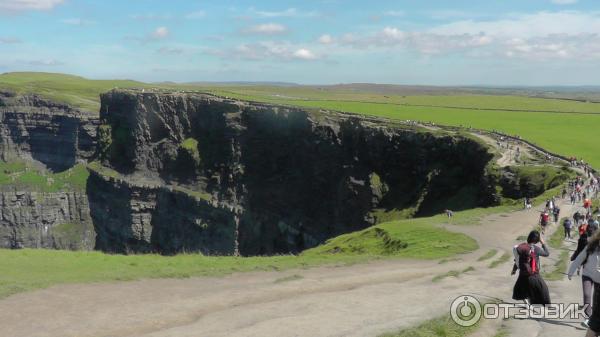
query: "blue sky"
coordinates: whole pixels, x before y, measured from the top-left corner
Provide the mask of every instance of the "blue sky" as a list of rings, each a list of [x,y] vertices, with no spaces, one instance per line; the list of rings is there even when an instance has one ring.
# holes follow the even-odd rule
[[[360,82],[443,85],[600,85],[600,3],[596,0],[566,0],[436,1],[420,0],[372,1],[320,0],[309,1],[279,0],[246,1],[136,0],[0,0],[0,72],[19,71],[42,71],[71,73],[93,78],[128,78],[147,81],[280,81],[313,84]]]

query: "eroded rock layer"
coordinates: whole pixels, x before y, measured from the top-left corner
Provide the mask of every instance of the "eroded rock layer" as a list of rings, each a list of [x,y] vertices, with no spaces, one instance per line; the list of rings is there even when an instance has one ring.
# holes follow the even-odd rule
[[[10,92],[0,91],[0,158],[6,162],[30,160],[35,161],[51,171],[58,172],[71,168],[78,162],[85,162],[94,155],[96,148],[96,133],[98,118],[73,109],[64,104],[60,104],[32,95],[19,95]],[[3,173],[3,179],[0,183],[0,248],[24,248],[93,249],[95,245],[95,233],[91,220],[89,206],[85,190],[68,188],[62,191],[52,192],[43,192],[51,179],[37,174],[29,174],[30,178],[24,178],[25,182],[15,182],[15,178]],[[18,174],[27,176],[29,168]]]
[[[90,116],[80,111],[72,109],[68,105],[55,103],[34,95],[21,96],[13,93],[0,91],[0,156],[3,160],[8,161],[15,159],[31,158],[44,164],[53,171],[62,171],[71,167],[79,160],[87,160],[94,155],[96,148],[96,131],[98,123],[97,117]]]
[[[446,207],[458,209],[494,204],[495,190],[485,169],[492,156],[484,145],[463,136],[417,129],[388,121],[338,113],[247,103],[198,94],[164,94],[129,91],[113,91],[103,95],[98,140],[98,153],[103,165],[88,181],[88,194],[97,235],[97,248],[109,251],[127,252],[131,251],[173,253],[185,251],[199,251],[212,254],[233,254],[253,255],[295,252],[314,246],[331,237],[373,225],[381,212],[407,210],[413,215],[425,215],[437,213]]]
[[[0,196],[0,248],[37,248],[83,250],[93,249],[95,245],[95,233],[91,220],[88,202],[86,194],[82,192],[66,192],[48,193],[25,191],[1,191]]]

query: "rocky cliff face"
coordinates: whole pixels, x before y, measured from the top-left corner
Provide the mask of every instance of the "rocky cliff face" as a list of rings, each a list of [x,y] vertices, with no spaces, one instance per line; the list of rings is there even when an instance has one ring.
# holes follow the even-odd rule
[[[214,254],[238,253],[249,255],[296,252],[316,245],[333,236],[367,227],[376,222],[378,211],[412,209],[414,214],[433,214],[447,207],[458,209],[492,204],[493,186],[488,185],[485,168],[492,157],[484,146],[473,140],[456,135],[418,130],[386,121],[343,114],[246,103],[202,95],[144,93],[127,91],[112,91],[102,96],[101,121],[98,139],[99,154],[104,165],[93,174],[88,183],[88,195],[97,235],[97,248],[110,251],[157,251],[167,253],[198,251]],[[473,196],[472,202],[456,201],[466,190]]]
[[[98,118],[90,117],[63,104],[57,104],[34,95],[23,96],[8,92],[0,92],[0,158],[5,161],[29,159],[39,162],[52,171],[62,171],[72,167],[75,163],[92,157],[96,150],[96,133]],[[95,233],[91,220],[86,191],[66,190],[54,193],[44,193],[35,188],[26,188],[19,186],[12,186],[10,182],[2,181],[0,191],[0,248],[24,248],[93,249],[95,242]]]
[[[1,191],[0,196],[0,248],[38,248],[84,250],[93,249],[95,244],[95,233],[92,223],[86,194],[82,192],[69,192],[47,193],[24,191]]]
[[[135,184],[125,179],[106,176],[97,171],[93,171],[87,183],[91,212],[97,235],[96,248],[105,251],[123,253],[140,253],[159,252],[167,254],[182,252],[201,252],[208,255],[230,255],[236,253],[236,223],[235,214],[227,207],[220,207],[200,198],[194,197],[191,192],[183,192],[166,186]]]
[[[85,160],[91,158],[96,149],[96,133],[98,122],[97,117],[91,117],[66,105],[52,102],[34,95],[20,96],[13,93],[0,91],[0,155],[3,160],[8,161],[15,159],[31,158],[42,163],[54,171],[60,171],[70,168],[79,160]]]

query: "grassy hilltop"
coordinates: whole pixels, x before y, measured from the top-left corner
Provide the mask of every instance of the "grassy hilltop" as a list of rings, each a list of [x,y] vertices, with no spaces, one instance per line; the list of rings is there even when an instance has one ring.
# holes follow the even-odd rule
[[[100,105],[99,98],[99,94],[110,90],[117,87],[122,88],[149,87],[149,85],[139,82],[128,80],[89,80],[82,77],[64,74],[42,73],[14,72],[16,73],[6,73],[0,75],[0,89],[8,89],[22,94],[29,93],[34,93],[55,101],[69,104],[90,112],[98,112]]]
[[[597,147],[600,143],[594,138],[595,131],[594,127],[600,125],[600,103],[508,95],[497,95],[481,94],[477,91],[453,90],[429,90],[413,87],[405,91],[379,91],[370,87],[336,86],[325,87],[311,86],[212,85],[200,84],[150,84],[126,80],[89,80],[78,76],[44,73],[9,73],[0,75],[0,88],[8,89],[22,93],[33,92],[54,100],[68,103],[91,112],[97,112],[99,108],[99,94],[114,88],[156,88],[207,92],[222,96],[270,103],[336,110],[403,120],[431,121],[440,124],[456,126],[469,126],[482,129],[495,130],[518,135],[554,152],[569,156],[580,157],[600,168],[600,158],[597,154]]]

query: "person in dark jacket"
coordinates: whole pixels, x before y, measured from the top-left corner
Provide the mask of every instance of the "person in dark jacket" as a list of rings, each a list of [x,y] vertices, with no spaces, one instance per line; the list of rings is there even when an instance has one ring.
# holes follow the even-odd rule
[[[571,239],[571,232],[573,225],[572,221],[568,218],[566,218],[563,223],[564,231],[564,239]]]
[[[540,256],[546,257],[549,256],[549,251],[543,239],[538,231],[532,231],[528,236],[527,241],[518,245],[513,248],[513,253],[515,257],[515,266],[513,273],[519,270],[519,275],[517,280],[513,289],[513,300],[522,300],[529,304],[542,305],[546,305],[551,303],[548,287],[540,274]],[[540,243],[541,247],[536,244]]]

